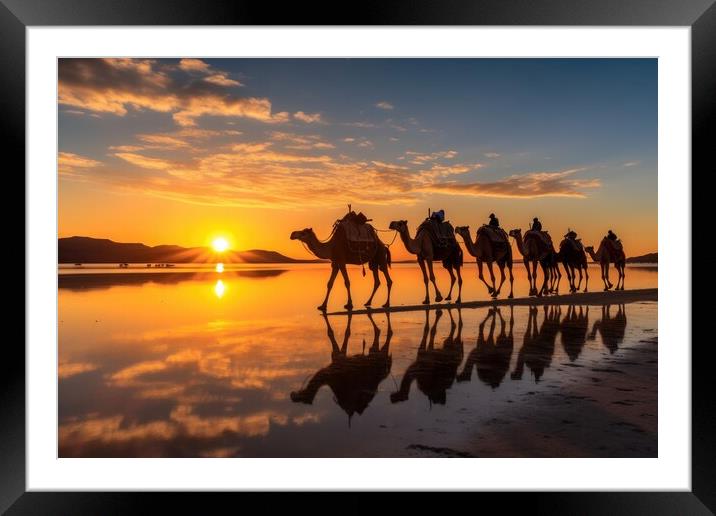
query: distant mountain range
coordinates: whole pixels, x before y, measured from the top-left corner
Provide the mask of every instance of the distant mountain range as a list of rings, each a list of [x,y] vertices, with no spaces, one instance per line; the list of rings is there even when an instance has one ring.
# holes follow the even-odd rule
[[[626,258],[626,263],[654,263],[654,264],[658,263],[658,253],[649,253],[644,255]]]
[[[63,264],[70,263],[203,263],[220,261],[224,263],[313,263],[321,260],[301,260],[291,258],[274,251],[262,250],[230,251],[218,253],[207,247],[194,247],[188,248],[175,245],[161,245],[152,247],[139,243],[120,243],[105,239],[99,239],[87,237],[75,236],[67,238],[58,238],[58,262]]]

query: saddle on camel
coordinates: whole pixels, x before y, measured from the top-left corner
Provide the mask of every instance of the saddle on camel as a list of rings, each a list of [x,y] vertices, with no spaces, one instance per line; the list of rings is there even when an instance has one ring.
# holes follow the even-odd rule
[[[489,238],[492,243],[497,244],[502,244],[509,245],[509,238],[507,233],[501,227],[497,227],[486,224],[483,224],[478,230],[478,234],[482,233],[486,234]]]
[[[553,244],[550,234],[545,230],[540,230],[530,229],[525,233],[524,238],[526,240],[529,238],[539,238],[548,248],[553,248]]]
[[[563,240],[564,245],[569,245],[574,251],[579,252],[584,252],[584,246],[581,239],[576,238],[577,234],[574,230],[569,230],[567,234],[564,235],[564,242]]]
[[[444,210],[433,211],[421,224],[417,230],[418,233],[424,230],[428,231],[434,244],[439,247],[449,247],[457,244],[454,228],[449,221],[444,221]]]
[[[348,246],[350,251],[360,254],[371,255],[375,250],[378,240],[377,234],[373,226],[367,223],[373,219],[369,219],[361,212],[357,213],[351,210],[342,218],[335,222],[335,230],[344,232]]]

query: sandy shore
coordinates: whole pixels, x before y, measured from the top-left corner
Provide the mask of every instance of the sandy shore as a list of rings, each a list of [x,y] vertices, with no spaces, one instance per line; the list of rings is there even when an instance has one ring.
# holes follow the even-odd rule
[[[415,311],[430,309],[465,308],[471,308],[508,305],[517,306],[564,305],[574,304],[579,305],[593,305],[622,304],[641,301],[658,301],[658,288],[652,288],[648,289],[640,289],[617,291],[602,291],[538,297],[529,297],[509,299],[503,298],[492,300],[469,301],[458,304],[454,303],[445,303],[410,305],[398,305],[387,308],[378,307],[353,310],[349,313],[356,314]],[[348,311],[329,312],[327,315],[348,315]]]

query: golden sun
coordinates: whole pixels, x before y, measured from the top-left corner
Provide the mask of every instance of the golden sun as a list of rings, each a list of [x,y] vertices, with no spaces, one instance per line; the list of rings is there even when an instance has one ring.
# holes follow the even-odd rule
[[[228,241],[224,238],[222,237],[218,237],[220,238],[215,238],[212,242],[212,248],[217,252],[222,252],[226,251],[229,247],[229,245]]]

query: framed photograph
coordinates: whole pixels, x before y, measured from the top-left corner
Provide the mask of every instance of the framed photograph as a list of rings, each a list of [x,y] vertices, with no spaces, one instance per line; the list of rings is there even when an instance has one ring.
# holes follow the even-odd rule
[[[11,514],[99,512],[108,503],[129,511],[143,507],[136,491],[526,491],[525,505],[547,503],[564,513],[636,512],[710,514],[716,504],[713,486],[713,417],[707,361],[692,344],[691,257],[692,171],[710,146],[706,130],[715,121],[708,105],[716,84],[716,9],[709,0],[674,3],[637,1],[617,6],[591,2],[466,2],[369,5],[351,18],[292,7],[278,13],[249,2],[221,5],[155,1],[134,5],[4,1],[1,6],[4,113],[26,172],[26,349],[15,347],[6,372],[1,508]]]

